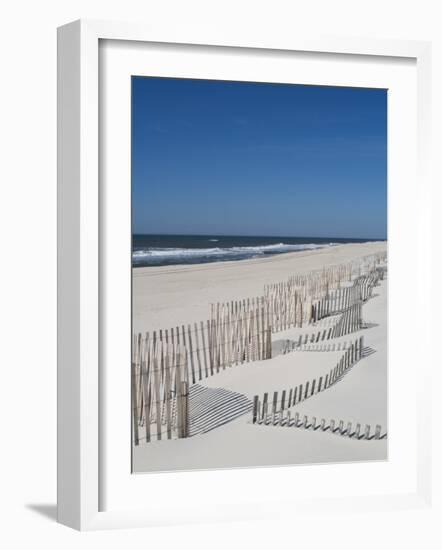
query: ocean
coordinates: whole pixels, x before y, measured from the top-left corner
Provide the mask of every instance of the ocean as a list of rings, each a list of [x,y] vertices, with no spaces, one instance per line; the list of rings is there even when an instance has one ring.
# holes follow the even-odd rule
[[[334,246],[338,244],[367,242],[379,239],[355,239],[299,237],[237,236],[209,235],[146,235],[134,234],[132,244],[132,263],[133,267],[163,266],[185,264],[196,264],[226,261],[232,261],[269,256],[279,254]]]

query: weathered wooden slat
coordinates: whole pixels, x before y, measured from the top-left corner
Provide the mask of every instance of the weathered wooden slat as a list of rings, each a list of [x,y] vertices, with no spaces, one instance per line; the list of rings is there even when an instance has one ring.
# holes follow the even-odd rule
[[[162,439],[161,416],[162,411],[161,410],[161,400],[160,387],[159,364],[158,357],[154,357],[153,363],[154,385],[154,397],[155,403],[156,419],[157,439],[160,440]]]
[[[151,404],[152,400],[151,396],[150,371],[150,362],[151,360],[149,350],[150,352],[150,347],[148,343],[145,347],[145,353],[141,364],[140,375],[142,378],[142,382],[144,398],[144,412],[145,436],[146,442],[149,442],[151,438]]]
[[[182,383],[181,368],[180,364],[184,359],[180,353],[178,353],[179,360],[177,361],[177,365],[175,368],[175,389],[176,403],[177,425],[177,438],[183,438],[185,432],[183,412],[183,406]]]
[[[132,382],[132,421],[133,439],[134,445],[138,446],[139,444],[138,413],[137,387],[136,374],[136,363],[132,361],[132,376],[131,374]]]
[[[197,359],[198,369],[198,380],[202,380],[203,376],[202,365],[200,350],[200,344],[198,336],[198,331],[199,331],[197,323],[194,323],[194,327],[195,343],[196,351],[195,349]]]
[[[194,356],[193,351],[192,332],[191,327],[192,326],[188,325],[187,330],[187,335],[188,355],[190,360],[191,372],[191,377],[192,383],[193,385],[196,381],[195,373]],[[183,338],[184,346],[186,346],[184,332],[185,334],[184,325],[183,328]]]
[[[172,438],[172,421],[171,398],[171,381],[170,370],[171,366],[169,360],[169,355],[170,354],[166,353],[165,360],[165,389],[166,411],[166,418],[167,438],[170,439]]]
[[[259,399],[257,395],[254,396],[253,404],[252,423],[254,424],[259,420],[258,416],[259,406]]]
[[[210,375],[213,375],[214,371],[213,350],[212,338],[211,321],[207,320],[207,337],[208,355],[210,371]],[[204,332],[201,333],[204,334]]]

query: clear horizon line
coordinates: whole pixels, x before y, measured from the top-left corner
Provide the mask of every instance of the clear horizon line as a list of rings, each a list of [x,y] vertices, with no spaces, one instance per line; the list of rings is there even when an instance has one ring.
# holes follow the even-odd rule
[[[133,231],[131,235],[146,236],[199,236],[232,237],[253,237],[282,238],[286,237],[289,238],[301,238],[306,239],[310,238],[315,239],[330,239],[363,240],[386,241],[388,237],[349,237],[327,236],[299,235],[268,235],[258,234],[216,233],[148,233]]]

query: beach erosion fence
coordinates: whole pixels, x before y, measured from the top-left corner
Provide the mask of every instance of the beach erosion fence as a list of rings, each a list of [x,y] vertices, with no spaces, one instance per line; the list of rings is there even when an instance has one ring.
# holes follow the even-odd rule
[[[379,253],[346,264],[331,266],[325,269],[294,276],[282,282],[265,286],[264,291],[265,302],[273,332],[280,332],[292,327],[302,327],[317,322],[322,318],[342,312],[359,302],[364,302],[371,297],[373,288],[384,275],[385,271],[382,265],[386,260],[386,253]]]
[[[133,441],[136,446],[142,441],[183,438],[188,436],[189,418],[189,407],[188,403],[189,383],[187,356],[185,348],[179,345],[174,346],[155,338],[149,338],[138,335],[134,337],[133,348],[132,375],[132,419]]]
[[[342,312],[340,319],[329,330],[302,336],[299,345],[337,337],[358,330],[361,326],[361,303],[370,296],[372,288],[384,272],[379,266],[387,257],[383,254],[376,254],[351,262],[304,274],[291,277],[286,282],[266,286],[262,296],[211,305],[210,320],[134,335],[132,350],[132,409],[133,439],[135,446],[144,441],[189,437],[189,386],[232,366],[262,360],[269,360],[272,356],[272,334],[289,328],[313,324],[325,317]]]
[[[211,318],[209,322],[211,342],[209,347],[212,351],[211,360],[217,370],[242,363],[247,362],[270,359],[272,351],[271,332],[272,334],[271,319],[266,306],[264,297],[257,297],[244,300],[213,304],[211,306]]]
[[[315,331],[311,333],[306,333],[300,334],[297,340],[286,339],[282,345],[282,353],[285,354],[295,351],[304,351],[307,349],[316,349],[311,346],[316,345],[317,350],[321,345],[325,347],[327,343],[336,338],[350,334],[359,330],[363,324],[361,312],[362,309],[360,304],[356,304],[345,311],[333,325],[324,329]],[[332,347],[329,343],[327,347]]]
[[[305,382],[293,388],[287,389],[280,392],[274,391],[271,399],[269,399],[270,392],[264,393],[262,397],[255,395],[253,401],[252,424],[280,425],[290,419],[290,413],[289,409],[321,392],[326,390],[341,380],[346,373],[363,357],[364,340],[362,335],[351,343],[335,366],[325,376],[321,376]]]
[[[377,285],[379,278],[378,272],[376,271],[366,276],[362,276],[355,280],[353,285],[329,291],[324,297],[316,301],[311,305],[312,309],[311,316],[312,322],[317,322],[322,319],[342,312],[356,304],[366,302],[372,295],[373,288]]]
[[[272,322],[273,332],[280,332],[292,327],[301,327],[314,321],[312,316],[314,301],[328,295],[330,289],[337,288],[351,279],[354,266],[350,263],[329,267],[325,269],[314,271],[308,273],[291,276],[288,280],[264,286],[264,297]]]
[[[297,340],[292,340],[288,339],[284,341],[282,348],[282,353],[285,354],[294,351],[301,351],[305,349],[308,344],[316,344],[328,341],[334,339],[359,331],[364,325],[362,317],[362,302],[357,302],[349,307],[340,314],[334,324],[326,328],[306,333],[300,334]]]
[[[251,299],[228,307],[224,304],[217,304],[214,308],[214,318],[206,321],[134,336],[132,358],[133,428],[133,438],[136,446],[142,439],[146,441],[187,437],[189,433],[189,386],[234,365],[271,358],[271,333],[261,300]]]
[[[343,419],[338,422],[334,419],[327,421],[323,417],[319,422],[315,416],[310,418],[306,415],[301,416],[297,411],[292,417],[289,410],[281,416],[276,426],[301,428],[307,430],[327,432],[331,434],[347,437],[351,439],[364,440],[380,440],[387,439],[387,432],[383,432],[381,425],[377,424],[373,432],[370,424],[366,424],[363,431],[361,431],[361,423],[355,423],[354,429],[352,422],[344,423]]]
[[[242,333],[246,330],[250,340],[256,346],[262,345],[262,334],[270,330],[273,334],[292,328],[313,324],[326,317],[347,312],[353,318],[354,311],[353,307],[361,304],[371,297],[373,288],[383,276],[384,271],[378,267],[387,258],[383,252],[354,261],[301,275],[290,277],[287,281],[265,286],[263,296],[211,305],[211,325],[216,333],[224,332],[217,340],[224,342],[227,335],[224,327],[236,327]],[[271,358],[271,346],[263,353],[258,354],[261,359]],[[228,363],[223,355],[222,365]],[[348,323],[345,318],[342,323]]]

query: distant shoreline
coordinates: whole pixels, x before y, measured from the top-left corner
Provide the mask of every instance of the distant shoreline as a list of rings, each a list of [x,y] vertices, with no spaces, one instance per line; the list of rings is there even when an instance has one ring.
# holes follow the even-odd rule
[[[145,235],[133,234],[132,265],[133,269],[168,266],[169,267],[181,265],[198,265],[215,263],[236,262],[246,260],[260,259],[288,254],[333,247],[348,244],[365,244],[371,242],[385,242],[385,240],[372,240],[317,237],[243,236],[213,235],[165,235],[161,234],[153,235]]]
[[[375,244],[387,243],[387,240],[375,240],[373,241],[365,241],[362,243],[340,243],[333,246],[324,246],[311,249],[305,249],[294,251],[289,251],[246,258],[238,259],[229,259],[207,262],[181,263],[173,263],[162,265],[134,265],[132,262],[132,270],[139,272],[143,271],[152,272],[169,272],[172,270],[192,270],[200,268],[209,269],[219,267],[227,267],[237,265],[257,264],[277,259],[287,259],[295,257],[304,257],[319,252],[348,246],[364,244],[370,245]]]
[[[387,249],[388,244],[384,242],[372,242],[341,245],[327,248],[288,253],[238,261],[227,261],[202,264],[173,265],[139,268],[132,270],[133,291],[132,298],[134,331],[142,332],[175,325],[193,323],[207,317],[208,304],[262,295],[264,285],[281,281],[294,274],[306,272],[345,262]]]

